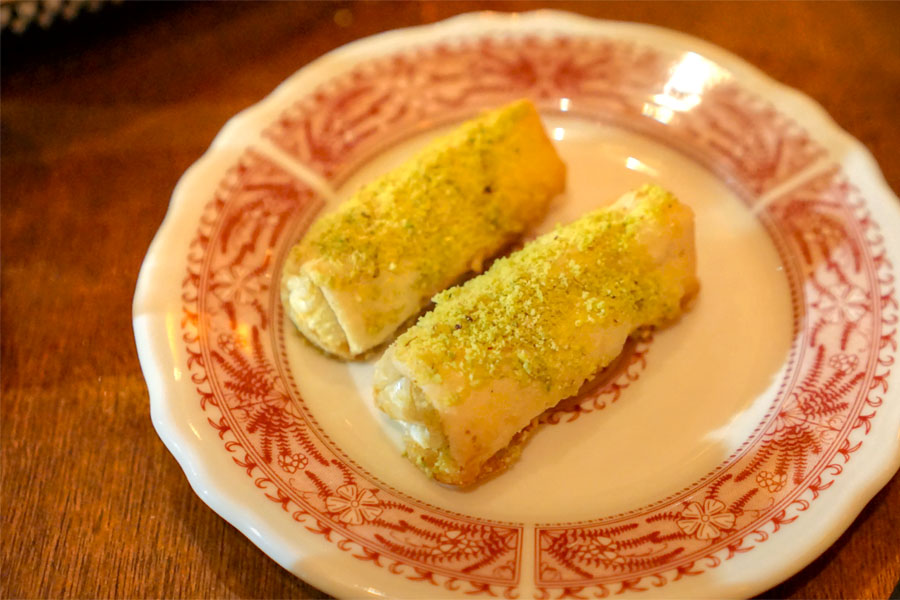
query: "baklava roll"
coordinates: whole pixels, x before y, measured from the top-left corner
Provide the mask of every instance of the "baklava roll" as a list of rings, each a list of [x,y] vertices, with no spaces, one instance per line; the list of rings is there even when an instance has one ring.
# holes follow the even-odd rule
[[[615,203],[538,238],[508,257],[497,260],[486,273],[435,296],[436,307],[396,339],[376,365],[374,386],[376,406],[405,427],[406,456],[429,475],[444,483],[466,485],[512,462],[540,414],[578,391],[582,384],[617,357],[628,337],[642,328],[664,324],[678,317],[696,288],[693,212],[668,192],[650,184],[623,196]]]
[[[522,99],[466,123],[433,142],[412,159],[363,188],[334,211],[318,220],[289,254],[283,270],[281,296],[288,315],[302,333],[317,346],[340,357],[352,358],[389,339],[399,326],[422,310],[434,294],[459,281],[467,272],[480,271],[482,262],[492,257],[542,218],[552,197],[565,189],[565,167],[545,132],[534,105]]]

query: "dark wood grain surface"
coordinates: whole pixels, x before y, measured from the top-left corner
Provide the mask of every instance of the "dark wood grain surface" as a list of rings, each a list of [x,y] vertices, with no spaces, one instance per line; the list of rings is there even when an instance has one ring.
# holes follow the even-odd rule
[[[2,565],[0,595],[13,598],[131,598],[318,597],[323,594],[284,571],[202,503],[151,427],[147,391],[138,365],[131,328],[131,300],[140,263],[164,214],[174,184],[231,115],[261,99],[291,73],[340,44],[388,29],[436,21],[456,13],[485,8],[507,11],[537,8],[532,3],[425,3],[126,3],[21,36],[2,35],[2,349]],[[871,149],[894,191],[900,189],[900,129],[896,123],[900,88],[900,3],[561,3],[552,6],[604,18],[654,23],[697,35],[736,53],[779,80],[817,99],[839,124]],[[799,598],[886,598],[900,576],[900,476],[893,478],[835,544],[810,566],[763,596]]]

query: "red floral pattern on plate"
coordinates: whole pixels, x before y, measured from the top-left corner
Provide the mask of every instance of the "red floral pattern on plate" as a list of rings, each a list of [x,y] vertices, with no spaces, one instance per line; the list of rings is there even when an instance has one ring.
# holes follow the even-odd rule
[[[811,179],[802,175],[824,153],[797,125],[726,77],[704,94],[700,105],[664,118],[647,100],[663,93],[681,57],[623,42],[598,38],[512,38],[467,40],[422,47],[366,62],[301,99],[266,130],[265,135],[285,151],[335,183],[343,180],[356,166],[404,136],[523,95],[533,96],[543,107],[558,107],[564,98],[574,114],[643,131],[698,158],[728,179],[749,203],[789,181],[794,187],[771,201],[759,214],[780,252],[791,281],[799,335],[785,381],[765,421],[723,465],[701,481],[650,506],[580,524],[534,525],[534,575],[539,597],[587,597],[657,586],[712,568],[739,552],[746,552],[795,519],[839,475],[868,432],[884,393],[896,349],[893,275],[864,202],[837,169]],[[470,593],[516,596],[521,573],[523,526],[448,513],[395,492],[339,454],[294,390],[284,352],[277,287],[279,257],[315,215],[322,203],[308,187],[261,155],[250,150],[227,174],[203,217],[190,252],[184,290],[184,339],[199,400],[228,452],[267,498],[281,505],[301,526],[355,556],[400,576]],[[612,402],[643,362],[646,348],[637,350],[612,385],[587,395],[568,412],[548,413],[545,423],[561,422]]]
[[[796,519],[823,490],[828,489],[860,446],[882,401],[896,348],[896,309],[891,268],[880,248],[881,239],[862,201],[836,168],[771,201],[766,210],[768,220],[783,241],[782,257],[796,265],[803,286],[802,327],[796,349],[795,365],[760,433],[705,481],[654,506],[579,526],[538,526],[536,570],[544,597],[604,596],[611,593],[657,587],[689,575],[695,575],[766,540],[770,534]],[[625,550],[619,563],[598,562],[592,553],[579,551],[576,541],[603,535]],[[835,311],[849,289],[860,291],[846,310]],[[841,225],[836,229],[807,226],[826,222]]]
[[[264,132],[278,147],[337,184],[372,153],[422,129],[463,117],[518,97],[531,97],[545,110],[561,110],[661,136],[705,162],[743,191],[747,199],[771,189],[825,154],[802,130],[780,114],[771,105],[740,89],[724,72],[702,96],[687,94],[677,75],[679,66],[705,60],[692,53],[671,54],[619,40],[596,37],[527,37],[515,38],[465,38],[422,47],[368,61],[340,75],[289,108]]]
[[[370,561],[407,577],[465,591],[511,594],[519,579],[521,526],[451,514],[412,502],[380,484],[334,453],[329,440],[306,411],[302,398],[292,396],[290,381],[281,371],[284,361],[277,356],[282,330],[271,322],[269,315],[280,315],[277,260],[273,259],[273,249],[286,250],[292,231],[305,228],[323,204],[308,187],[260,154],[249,150],[226,176],[214,200],[208,205],[188,261],[188,276],[184,284],[184,339],[200,400],[225,447],[268,499],[278,503],[299,523],[362,560]]]

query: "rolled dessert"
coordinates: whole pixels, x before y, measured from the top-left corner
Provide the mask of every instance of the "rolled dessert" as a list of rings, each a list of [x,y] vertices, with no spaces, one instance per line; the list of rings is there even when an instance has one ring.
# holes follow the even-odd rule
[[[289,254],[283,269],[281,295],[287,314],[302,333],[319,348],[346,359],[356,356],[389,339],[399,326],[422,311],[434,294],[459,281],[467,272],[480,271],[483,264],[544,216],[551,198],[565,188],[565,167],[547,136],[533,103],[522,99],[466,123],[432,143],[406,163],[365,186],[333,212],[319,219]]]
[[[434,297],[436,306],[396,339],[376,365],[374,379],[376,406],[404,426],[405,455],[428,475],[447,484],[468,485],[491,472],[506,467],[518,457],[523,443],[544,411],[576,393],[583,384],[617,357],[629,336],[641,329],[674,321],[697,289],[692,210],[660,187],[647,185],[618,199],[613,205],[596,211],[540,237],[508,257],[496,260],[488,271],[462,285],[448,289]]]

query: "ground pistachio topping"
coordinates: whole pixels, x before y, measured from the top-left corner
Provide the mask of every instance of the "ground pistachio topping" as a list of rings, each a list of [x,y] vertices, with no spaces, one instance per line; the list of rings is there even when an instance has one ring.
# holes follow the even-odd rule
[[[361,281],[397,272],[416,272],[413,286],[430,294],[462,256],[494,251],[498,238],[520,234],[543,209],[549,190],[537,186],[529,190],[516,187],[504,173],[504,167],[519,149],[520,121],[536,114],[530,102],[519,101],[464,124],[449,134],[434,141],[413,159],[362,188],[334,212],[316,222],[304,240],[303,253],[323,257],[340,264],[341,269],[335,269],[328,284],[337,289],[355,286]],[[367,294],[377,293],[378,287],[363,288]],[[361,302],[379,299],[366,297]]]
[[[599,368],[589,356],[590,336],[579,330],[590,326],[595,332],[624,325],[660,323],[678,315],[684,289],[677,268],[657,264],[641,237],[649,225],[658,228],[672,228],[667,212],[678,203],[672,195],[656,186],[644,186],[635,193],[637,199],[631,211],[617,208],[596,210],[568,226],[559,227],[526,245],[521,251],[496,261],[488,271],[461,286],[451,288],[434,296],[435,308],[395,341],[398,353],[415,358],[417,373],[430,383],[438,383],[449,373],[465,373],[468,389],[476,389],[498,379],[511,379],[520,384],[558,390],[554,395],[566,397],[576,393],[583,381]],[[452,404],[458,396],[450,389],[444,402]]]

